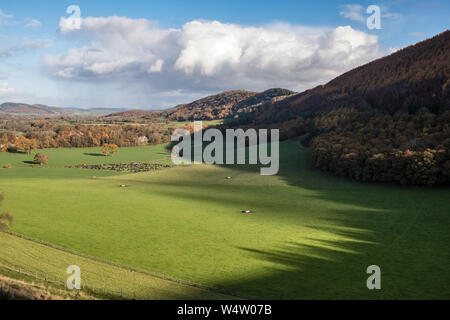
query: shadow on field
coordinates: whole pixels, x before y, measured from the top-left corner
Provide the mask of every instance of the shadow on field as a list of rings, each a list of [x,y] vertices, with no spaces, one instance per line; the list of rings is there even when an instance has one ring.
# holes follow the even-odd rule
[[[265,288],[264,298],[280,299],[449,299],[450,289],[446,284],[450,282],[450,273],[447,267],[450,260],[450,253],[445,247],[445,243],[450,243],[450,237],[447,231],[450,226],[450,217],[445,213],[450,211],[450,188],[435,189],[378,184],[366,184],[336,177],[320,171],[310,165],[308,150],[300,147],[297,143],[292,142],[281,147],[280,171],[279,176],[291,186],[316,191],[310,197],[313,201],[318,199],[336,204],[334,209],[327,210],[326,215],[319,218],[317,223],[307,225],[308,228],[315,229],[317,234],[325,234],[332,239],[310,238],[303,237],[302,242],[287,241],[277,249],[259,250],[247,247],[240,247],[243,253],[263,262],[269,262],[278,266],[244,281],[230,282],[226,284],[228,290],[234,291],[251,290],[257,298],[261,288]],[[366,271],[371,264],[381,266],[382,274],[383,290],[369,291],[365,282],[369,276]],[[260,169],[246,166],[232,166],[236,170],[256,172]],[[346,206],[350,209],[338,209]],[[300,148],[301,152],[294,150]]]
[[[276,228],[283,224],[296,226],[301,230],[308,229],[308,235],[298,233],[293,240],[287,241],[281,232],[279,242],[263,249],[259,246],[249,246],[242,242],[235,249],[241,251],[241,258],[259,260],[258,266],[266,266],[252,275],[246,272],[246,276],[235,280],[231,277],[222,282],[214,283],[213,286],[246,298],[263,299],[374,299],[381,298],[383,293],[370,291],[366,288],[366,268],[373,264],[385,265],[381,249],[380,231],[372,226],[384,219],[373,217],[378,213],[384,216],[391,214],[380,210],[372,210],[370,215],[367,211],[354,209],[348,211],[332,210],[317,218],[310,212],[299,212],[302,218],[294,217],[292,203],[283,204],[269,197],[261,199],[249,194],[244,201],[234,198],[234,194],[245,193],[244,189],[231,194],[229,188],[220,188],[215,192],[210,192],[218,195],[205,194],[201,189],[191,185],[183,185],[171,194],[174,198],[221,204],[226,203],[230,208],[230,214],[234,214],[237,219],[249,220],[237,209],[250,207],[255,213],[249,218],[257,223],[271,224]],[[319,197],[330,200],[333,192],[328,197],[326,192],[318,192]],[[230,238],[230,246],[236,243]],[[213,191],[215,186],[209,186]],[[186,188],[190,191],[181,191]]]
[[[100,157],[104,157],[107,155],[100,153],[85,153],[83,154],[87,156]]]
[[[450,242],[450,237],[447,231],[450,226],[450,200],[450,189],[433,189],[401,187],[390,185],[361,183],[335,177],[312,168],[309,162],[308,150],[300,147],[296,142],[282,143],[279,177],[289,185],[284,187],[266,185],[223,185],[214,180],[205,190],[205,180],[200,177],[191,181],[167,182],[161,184],[171,187],[171,196],[177,199],[196,200],[200,203],[207,202],[229,207],[231,213],[240,219],[239,210],[250,209],[255,211],[255,217],[265,211],[260,223],[267,224],[274,222],[274,228],[281,222],[309,232],[285,239],[280,233],[280,242],[269,249],[243,245],[235,246],[245,258],[257,260],[264,268],[236,279],[231,278],[213,285],[245,297],[271,299],[411,299],[450,298],[450,271],[446,269],[450,260],[450,252],[445,245]],[[369,291],[366,282],[369,276],[366,271],[370,265],[379,265],[382,271],[382,291]],[[255,173],[254,178],[260,174],[257,166],[222,166],[231,169],[235,179],[241,174]],[[300,212],[295,210],[297,205],[302,208]],[[324,207],[317,211],[315,205]]]

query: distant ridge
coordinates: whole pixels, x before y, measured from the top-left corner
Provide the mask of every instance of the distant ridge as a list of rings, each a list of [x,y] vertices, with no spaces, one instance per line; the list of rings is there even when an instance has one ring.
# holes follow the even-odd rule
[[[39,104],[31,104],[19,103],[7,102],[0,105],[0,113],[3,113],[11,115],[34,116],[54,117],[63,116],[74,116],[78,115],[87,116],[100,116],[116,112],[124,111],[126,109],[118,108],[92,108],[88,109],[74,108],[63,108],[53,107],[45,105]]]
[[[247,109],[256,108],[266,103],[273,102],[296,93],[289,90],[276,88],[261,92],[254,92],[243,90],[236,90],[228,91],[197,100],[191,103],[180,105],[174,108],[161,112],[161,115],[166,117],[170,120],[190,121],[195,120],[204,120],[223,119],[231,116],[239,112]]]
[[[12,114],[38,115],[48,115],[63,114],[67,112],[62,109],[48,106],[44,105],[37,104],[29,105],[31,104],[17,103],[7,102],[0,105],[0,111],[5,113]]]
[[[166,110],[145,110],[141,109],[129,110],[121,108],[92,108],[88,109],[76,108],[60,108],[37,104],[31,104],[7,102],[0,105],[0,113],[4,113],[12,115],[35,116],[55,117],[62,116],[99,116],[109,118],[120,117],[118,118],[133,119],[144,118],[165,117],[173,121],[212,120],[228,118],[242,112],[254,111],[264,105],[280,101],[297,93],[286,89],[275,88],[260,92],[254,92],[243,90],[236,90],[228,91],[206,97],[187,104],[182,104]]]
[[[104,117],[109,118],[114,117],[129,118],[152,118],[156,116],[161,112],[157,111],[152,111],[137,109],[135,110],[127,110],[109,114]]]

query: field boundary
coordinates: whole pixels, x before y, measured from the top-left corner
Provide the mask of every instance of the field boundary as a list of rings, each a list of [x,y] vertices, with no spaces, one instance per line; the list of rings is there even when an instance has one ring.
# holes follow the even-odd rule
[[[66,287],[66,279],[60,278],[54,276],[50,277],[48,274],[27,270],[27,269],[10,266],[0,263],[0,270],[3,269],[29,278],[38,281],[40,281],[46,284],[46,287],[53,285],[53,289],[63,292],[68,295],[72,295],[72,298],[81,298],[80,292],[68,290]],[[95,288],[90,286],[89,284],[83,283],[81,286],[81,292],[91,295],[98,296],[93,298],[107,299],[106,298],[110,299],[117,298],[123,299],[127,299],[123,293],[122,287],[120,290],[116,291],[108,289]],[[38,284],[31,281],[21,280],[17,278],[10,278],[16,281],[23,281],[24,284],[29,285],[34,285]],[[133,291],[133,299],[136,299],[137,296],[135,291]]]
[[[6,230],[2,230],[0,231],[11,236],[32,242],[54,249],[77,256],[97,262],[120,268],[126,270],[133,272],[160,279],[204,290],[229,296],[240,300],[257,299],[254,297],[249,297],[245,298],[237,295],[226,290],[220,288],[212,287],[197,283],[187,280],[183,280],[179,279],[169,276],[148,271],[124,265],[110,261],[100,258],[77,252],[54,244],[49,243],[21,234],[12,231]],[[26,271],[28,271],[22,268],[14,268],[16,269]],[[9,269],[12,267],[6,267]]]
[[[5,297],[15,299],[19,294],[19,299],[27,299],[32,300],[37,298],[35,294],[37,292],[40,297],[46,300],[51,299],[55,300],[78,299],[85,299],[96,300],[100,298],[93,295],[98,294],[89,288],[83,288],[83,292],[75,291],[69,291],[65,288],[57,288],[61,286],[60,281],[45,280],[46,276],[42,277],[37,273],[21,269],[18,270],[9,266],[4,265],[0,263],[0,272],[2,269],[12,273],[17,273],[21,275],[23,279],[21,279],[10,274],[6,275],[0,274],[0,300]],[[92,291],[91,295],[87,294],[88,291]],[[51,283],[54,286],[50,286]]]

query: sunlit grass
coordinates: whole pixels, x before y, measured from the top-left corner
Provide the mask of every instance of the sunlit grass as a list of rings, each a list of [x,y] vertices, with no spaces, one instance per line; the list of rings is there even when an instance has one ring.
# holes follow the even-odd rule
[[[106,156],[102,154],[101,148],[70,148],[50,149],[36,150],[30,155],[21,152],[13,153],[6,152],[4,153],[0,153],[0,168],[7,164],[10,164],[14,166],[28,166],[33,161],[35,153],[44,153],[50,157],[49,166],[56,166],[73,165],[85,163],[89,165],[108,163],[115,163],[141,161],[155,161],[170,157],[164,145],[158,145],[160,146],[142,147],[135,147],[119,148],[119,152],[113,156]]]
[[[57,285],[63,287],[68,276],[66,272],[67,267],[75,265],[80,267],[83,290],[88,293],[94,293],[101,296],[117,299],[219,299],[228,299],[233,298],[210,290],[198,288],[192,286],[147,275],[82,257],[0,232],[0,263],[16,269],[21,268],[22,273],[28,273],[33,281],[38,281],[32,278],[35,273],[39,280],[46,278]]]
[[[260,176],[258,168],[245,166],[227,167],[200,165],[139,174],[104,176],[89,170],[24,168],[0,170],[0,187],[5,193],[4,209],[12,212],[15,217],[14,231],[80,252],[122,264],[210,286],[218,287],[244,297],[305,299],[350,298],[448,298],[450,293],[446,284],[450,282],[449,261],[450,189],[401,188],[393,186],[365,184],[339,179],[310,168],[307,150],[292,142],[281,144],[281,168],[279,177]],[[372,264],[380,265],[383,273],[383,291],[368,291],[366,268]],[[241,210],[253,210],[253,215],[242,215]],[[123,183],[129,188],[119,188]]]

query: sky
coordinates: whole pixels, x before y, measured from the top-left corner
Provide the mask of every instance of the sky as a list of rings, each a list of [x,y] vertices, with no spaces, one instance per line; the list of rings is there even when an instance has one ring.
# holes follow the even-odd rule
[[[104,1],[0,0],[0,103],[9,102],[37,103],[61,107],[94,108],[103,107],[161,109],[227,90],[242,89],[261,91],[278,86],[300,92],[325,83],[347,71],[447,30],[450,24],[450,0],[396,0],[380,2],[366,1],[234,0],[223,1],[185,0],[148,1],[134,0],[121,1],[113,0]]]

